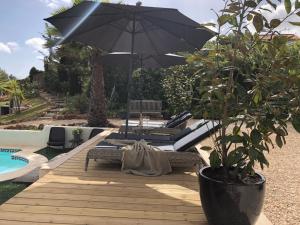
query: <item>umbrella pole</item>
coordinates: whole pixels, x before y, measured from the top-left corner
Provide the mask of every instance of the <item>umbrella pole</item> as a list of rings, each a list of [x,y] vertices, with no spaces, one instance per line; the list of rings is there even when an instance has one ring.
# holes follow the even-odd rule
[[[134,54],[135,36],[135,31],[136,19],[134,14],[133,17],[133,29],[131,37],[131,51],[130,64],[128,76],[127,89],[128,90],[127,97],[127,107],[126,120],[125,137],[126,139],[128,135],[129,120],[130,112],[130,105],[131,91],[132,75],[133,71],[133,67],[134,59],[133,60]]]
[[[143,74],[142,70],[143,62],[142,56],[141,54],[140,63],[140,77],[139,81],[140,91],[140,116],[139,114],[140,118],[140,122],[141,120],[140,124],[141,128],[143,125],[143,114],[142,103],[143,97],[142,82],[142,78]]]

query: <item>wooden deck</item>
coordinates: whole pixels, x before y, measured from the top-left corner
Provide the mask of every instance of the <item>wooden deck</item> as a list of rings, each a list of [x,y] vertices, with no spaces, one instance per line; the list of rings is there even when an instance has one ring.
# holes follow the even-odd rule
[[[142,177],[124,174],[120,172],[120,167],[91,161],[88,172],[84,172],[84,161],[87,149],[73,157],[56,169],[52,171],[35,183],[0,207],[0,225],[24,225],[41,224],[45,225],[49,224],[64,225],[68,224],[121,225],[196,225],[208,225],[200,205],[197,178],[195,173],[189,172],[176,171],[170,175],[158,177]],[[265,225],[269,224],[263,215],[257,225]]]

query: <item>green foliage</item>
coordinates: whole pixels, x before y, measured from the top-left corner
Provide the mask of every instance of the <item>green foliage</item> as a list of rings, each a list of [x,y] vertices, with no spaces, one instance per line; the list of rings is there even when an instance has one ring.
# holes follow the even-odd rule
[[[220,31],[231,31],[230,35],[218,35],[214,46],[207,55],[197,54],[190,56],[189,60],[198,70],[196,74],[200,76],[199,100],[198,107],[204,111],[203,116],[209,119],[216,119],[220,121],[222,126],[218,133],[214,137],[214,145],[210,155],[211,167],[216,168],[224,165],[232,179],[243,179],[254,174],[254,167],[257,162],[263,168],[269,165],[265,155],[277,145],[281,149],[286,142],[285,138],[288,134],[287,129],[287,122],[291,120],[295,130],[300,131],[300,68],[299,43],[291,43],[288,36],[279,34],[275,29],[284,22],[288,21],[291,16],[300,12],[290,1],[284,1],[286,15],[282,18],[274,18],[269,22],[262,12],[273,11],[261,6],[266,2],[259,1],[231,0],[226,2],[224,9],[218,15],[218,22],[215,26]],[[266,1],[274,9],[281,3],[274,1]],[[249,24],[255,28],[255,34],[249,31]],[[229,172],[233,167],[237,172],[233,174]],[[206,146],[203,150],[210,150]]]
[[[90,73],[89,58],[90,52],[90,48],[86,47],[79,43],[72,42],[72,43],[62,45],[50,56],[45,59],[45,80],[46,90],[58,93],[68,94],[72,96],[78,94],[82,93],[82,85],[84,81],[89,78]]]
[[[17,109],[16,113],[17,112],[20,112],[20,109],[22,101],[25,99],[24,95],[18,81],[14,79],[8,79],[10,80],[0,81],[0,92],[4,93],[9,96],[8,97],[9,99]]]
[[[0,68],[0,82],[3,81],[7,80],[9,77],[9,75],[5,72],[7,71],[5,71]]]
[[[1,124],[17,123],[18,122],[26,121],[38,118],[39,117],[45,112],[48,110],[49,110],[49,106],[46,102],[45,104],[45,100],[41,98],[35,98],[31,99],[25,99],[23,103],[25,105],[30,105],[30,108],[25,110],[22,110],[20,113],[16,114],[2,115],[1,118]]]
[[[29,80],[25,80],[22,84],[21,82],[21,88],[25,98],[34,98],[39,96],[39,90],[38,86],[36,82],[29,82]]]
[[[163,89],[165,98],[168,105],[169,112],[172,114],[176,114],[186,110],[191,110],[192,108],[193,98],[195,97],[197,84],[199,86],[199,76],[195,74],[196,68],[188,65],[182,65],[180,66],[175,66],[170,68],[165,71],[166,75],[162,82]]]
[[[83,94],[79,95],[76,95],[68,98],[67,107],[67,112],[74,113],[81,113],[79,114],[87,113],[88,109],[88,104],[89,102],[87,96]]]
[[[33,76],[39,74],[43,72],[39,70],[38,70],[34,67],[33,66],[30,70],[29,74],[29,78],[30,82],[33,82]]]
[[[75,135],[81,135],[83,131],[81,128],[77,128],[73,130],[72,129],[72,133],[75,137]]]

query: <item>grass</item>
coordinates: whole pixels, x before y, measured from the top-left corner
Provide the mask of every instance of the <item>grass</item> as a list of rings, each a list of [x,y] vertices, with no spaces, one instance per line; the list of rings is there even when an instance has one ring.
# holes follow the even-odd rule
[[[4,182],[0,183],[0,205],[7,201],[7,200],[11,198],[17,194],[22,191],[30,185],[31,184],[23,183],[16,183],[9,181]]]
[[[70,152],[68,151],[73,150],[69,148],[61,149],[55,149],[48,147],[45,148],[40,150],[34,153],[36,153],[44,156],[49,160],[50,160],[59,155],[65,153]]]
[[[31,106],[30,108],[21,112],[17,114],[13,114],[2,116],[1,117],[1,124],[8,124],[12,122],[21,122],[27,120],[33,119],[40,116],[41,114],[49,109],[49,104],[42,98],[39,97],[31,99],[27,99],[22,103],[25,104],[30,104]]]

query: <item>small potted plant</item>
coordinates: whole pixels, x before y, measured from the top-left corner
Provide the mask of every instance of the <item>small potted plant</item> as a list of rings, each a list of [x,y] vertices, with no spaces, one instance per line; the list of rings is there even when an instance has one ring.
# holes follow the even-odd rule
[[[72,131],[72,132],[74,140],[75,143],[79,143],[81,140],[82,129],[78,128],[77,128]]]
[[[278,1],[226,0],[224,9],[218,14],[217,24],[206,24],[210,26],[215,26],[218,31],[217,37],[208,54],[204,55],[200,52],[189,57],[189,62],[197,68],[201,78],[199,107],[203,112],[204,118],[219,120],[222,127],[212,137],[214,146],[202,146],[203,150],[210,151],[210,167],[201,168],[199,175],[200,193],[202,205],[208,221],[210,225],[254,225],[260,213],[263,205],[266,179],[260,174],[255,172],[256,164],[262,168],[269,165],[266,155],[275,146],[282,147],[286,142],[285,138],[288,134],[288,123],[291,122],[294,128],[300,133],[300,90],[299,45],[290,43],[289,35],[282,35],[276,29],[283,23],[299,26],[299,1],[286,0],[282,3]],[[275,15],[274,11],[279,4],[284,4],[286,15],[282,18],[269,18]]]

